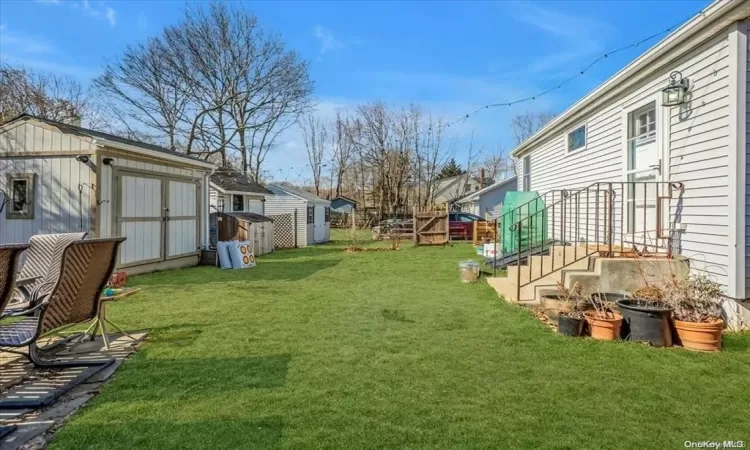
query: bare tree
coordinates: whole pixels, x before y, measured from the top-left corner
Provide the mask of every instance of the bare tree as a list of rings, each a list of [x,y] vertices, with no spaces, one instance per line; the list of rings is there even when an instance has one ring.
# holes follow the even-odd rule
[[[551,112],[528,112],[526,113],[517,115],[512,118],[510,124],[516,139],[516,144],[519,145],[534,134],[555,117],[555,114]]]
[[[257,178],[262,170],[261,166],[279,133],[293,124],[299,114],[306,110],[312,89],[307,63],[286,48],[280,38],[262,31],[255,16],[242,8],[222,3],[213,3],[206,7],[189,7],[179,23],[166,27],[161,33],[144,44],[127,48],[122,58],[108,64],[96,84],[111,100],[112,109],[125,128],[145,128],[157,136],[166,138],[171,148],[200,154],[207,158],[216,153],[220,155],[221,164],[230,165],[231,153],[239,153],[239,170],[251,172]]]
[[[312,114],[308,114],[301,120],[300,127],[304,137],[310,168],[312,172],[315,193],[318,197],[320,193],[321,176],[325,151],[328,139],[328,133],[326,125]]]
[[[354,151],[352,123],[339,112],[337,112],[334,127],[334,138],[333,157],[332,172],[335,167],[335,197],[341,196],[341,189],[344,175],[348,168]]]
[[[45,73],[21,67],[13,67],[7,64],[0,64],[0,123],[7,121],[20,114],[25,113],[47,119],[65,123],[77,123],[83,120],[89,127],[100,128],[104,122],[94,95],[86,88],[74,79],[60,75]]]
[[[497,150],[489,154],[480,162],[479,167],[480,170],[484,170],[484,174],[487,179],[496,182],[501,180],[502,178],[515,175],[515,165],[505,150],[501,146]]]

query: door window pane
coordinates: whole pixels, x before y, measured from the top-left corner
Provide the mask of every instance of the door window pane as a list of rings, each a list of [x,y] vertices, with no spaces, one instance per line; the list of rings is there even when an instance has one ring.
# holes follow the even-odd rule
[[[240,195],[233,195],[232,197],[233,203],[233,207],[232,211],[244,211],[244,196]]]

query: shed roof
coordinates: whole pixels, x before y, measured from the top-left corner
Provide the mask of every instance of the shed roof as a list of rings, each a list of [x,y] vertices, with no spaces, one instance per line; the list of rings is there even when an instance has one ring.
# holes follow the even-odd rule
[[[321,203],[330,204],[330,201],[323,199],[312,194],[308,192],[292,188],[285,186],[281,186],[273,183],[270,187],[278,189],[303,200],[315,203]]]
[[[492,191],[496,189],[512,183],[517,183],[517,176],[513,176],[499,181],[491,185],[479,190],[472,193],[460,199],[456,200],[457,203],[464,203],[471,202],[477,200],[480,196],[484,194]]]
[[[343,196],[338,196],[332,199],[331,198],[331,202],[338,201],[346,202],[352,204],[352,205],[356,205],[357,203],[358,202],[350,198]]]
[[[272,218],[262,215],[250,212],[223,212],[224,215],[231,216],[243,221],[251,223],[274,222]],[[217,211],[210,214],[213,215],[218,215]]]
[[[86,137],[99,141],[101,144],[132,151],[139,149],[160,153],[170,157],[175,157],[186,160],[187,163],[193,163],[205,167],[216,167],[213,164],[193,156],[182,153],[160,146],[126,138],[112,134],[60,122],[28,114],[22,114],[6,122],[2,125],[8,124],[20,120],[35,120],[47,124],[56,128],[63,133]],[[136,147],[134,148],[123,148],[122,146]]]
[[[219,168],[210,176],[210,182],[223,191],[255,193],[262,194],[272,194],[272,192],[262,185],[252,180],[246,175],[241,172],[227,168]]]

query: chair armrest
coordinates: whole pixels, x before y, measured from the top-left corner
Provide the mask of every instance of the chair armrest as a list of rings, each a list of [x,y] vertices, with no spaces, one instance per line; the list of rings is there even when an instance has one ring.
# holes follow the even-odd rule
[[[13,309],[4,311],[0,317],[0,318],[15,317],[28,315],[39,310],[46,309],[50,302],[46,299],[34,306],[30,308],[20,309]]]

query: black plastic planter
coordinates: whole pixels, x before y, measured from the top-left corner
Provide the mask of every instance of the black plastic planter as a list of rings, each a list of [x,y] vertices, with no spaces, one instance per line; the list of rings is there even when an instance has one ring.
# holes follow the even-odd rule
[[[558,333],[565,335],[572,336],[581,336],[583,333],[583,328],[585,321],[584,319],[578,319],[560,315],[558,321]]]
[[[624,339],[635,341],[643,341],[648,342],[653,346],[664,347],[668,347],[672,346],[672,334],[670,326],[670,318],[672,310],[674,309],[665,304],[647,300],[637,299],[624,299],[616,302],[623,317],[623,328],[626,328]]]

